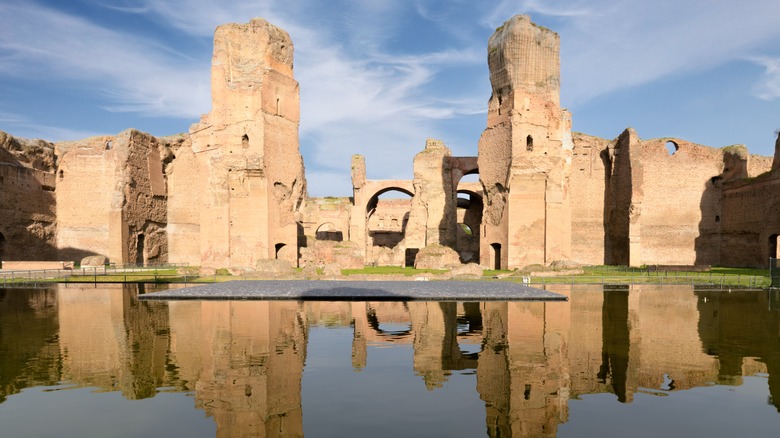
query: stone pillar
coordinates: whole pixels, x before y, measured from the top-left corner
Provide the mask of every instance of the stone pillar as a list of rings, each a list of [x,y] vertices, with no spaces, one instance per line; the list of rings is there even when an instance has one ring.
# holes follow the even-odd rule
[[[483,238],[481,245],[481,263],[495,268],[500,257],[501,268],[510,269],[536,263],[543,264],[558,259],[570,259],[571,243],[571,209],[568,194],[568,179],[572,148],[569,115],[560,106],[559,38],[556,33],[532,23],[528,16],[515,16],[496,30],[488,42],[488,59],[492,92],[488,105],[487,127],[479,141],[479,174],[485,193]]]
[[[305,182],[303,162],[298,143],[299,105],[299,87],[293,76],[293,48],[289,34],[261,19],[253,19],[249,24],[230,24],[219,26],[215,32],[212,66],[212,111],[191,127],[192,148],[201,164],[202,197],[201,202],[201,257],[203,266],[254,267],[258,260],[272,258],[285,259],[297,265],[298,228],[296,220],[305,197]]]
[[[416,155],[414,159],[414,178],[413,183],[415,190],[405,239],[406,247],[415,247],[420,248],[433,245],[440,245],[453,247],[455,243],[456,210],[455,195],[456,188],[453,187],[451,163],[449,159],[451,152],[441,140],[427,139],[425,149]]]

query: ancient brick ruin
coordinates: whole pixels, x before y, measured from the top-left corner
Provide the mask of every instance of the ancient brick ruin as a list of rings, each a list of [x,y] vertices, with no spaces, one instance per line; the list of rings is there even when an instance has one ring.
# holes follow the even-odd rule
[[[423,150],[413,158],[413,180],[367,180],[365,158],[356,154],[351,161],[352,198],[307,198],[303,160],[298,146],[299,90],[293,75],[293,45],[288,33],[262,20],[220,26],[215,33],[212,69],[212,110],[185,134],[161,139],[132,129],[113,136],[58,143],[18,139],[0,131],[0,260],[76,260],[99,254],[118,264],[168,262],[207,267],[253,269],[263,260],[280,259],[298,267],[336,263],[345,268],[378,265],[437,267],[476,262],[486,268],[512,269],[564,260],[586,264],[649,265],[711,265],[765,267],[769,257],[776,257],[780,220],[780,136],[774,158],[750,155],[742,145],[716,149],[673,138],[643,140],[630,128],[612,140],[571,132],[571,115],[560,106],[559,36],[554,32],[536,25],[526,16],[515,16],[497,29],[487,44],[492,92],[487,107],[487,126],[475,148],[477,156],[455,157],[442,141],[427,139]],[[379,199],[382,194],[393,191],[408,195],[408,199]],[[479,174],[479,182],[460,181],[470,174]]]

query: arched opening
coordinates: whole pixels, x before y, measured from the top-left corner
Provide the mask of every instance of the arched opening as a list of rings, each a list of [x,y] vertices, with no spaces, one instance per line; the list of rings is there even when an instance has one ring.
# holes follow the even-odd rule
[[[5,250],[6,241],[5,237],[1,232],[0,235],[0,262],[4,260]]]
[[[63,179],[64,177],[64,170],[59,170],[58,174],[60,179]]]
[[[769,237],[769,243],[768,247],[769,251],[769,257],[777,259],[778,257],[778,234],[774,234]]]
[[[249,146],[249,138],[247,134],[244,134],[242,137],[242,147],[243,149],[247,149]]]
[[[672,141],[667,141],[665,146],[669,156],[673,155],[679,150],[679,146],[676,142]]]
[[[490,243],[491,252],[492,268],[496,270],[500,270],[502,266],[501,265],[501,244],[497,243]]]
[[[406,265],[407,253],[398,245],[404,238],[411,208],[412,193],[399,187],[389,187],[378,192],[368,201],[366,213],[366,234],[367,238],[366,253],[366,263],[370,265],[387,266],[401,266]]]
[[[278,259],[283,259],[284,252],[285,250],[286,244],[282,243],[278,243],[276,244],[275,245],[275,258]]]
[[[318,227],[315,233],[315,239],[322,241],[333,241],[340,242],[344,240],[342,231],[338,230],[334,224],[330,223],[324,223]]]
[[[463,169],[465,173],[457,183],[456,192],[455,214],[457,225],[456,230],[455,249],[458,254],[462,263],[480,263],[480,231],[482,223],[483,205],[483,189],[480,181],[478,168],[476,167]]]
[[[136,248],[136,257],[135,264],[139,266],[143,266],[145,262],[144,252],[145,250],[145,237],[143,233],[139,233],[137,237]]]
[[[457,193],[457,198],[456,219],[458,226],[456,229],[456,244],[455,249],[458,253],[462,263],[479,263],[480,259],[480,229],[482,221],[483,207],[483,199],[481,195],[474,191],[460,189]]]
[[[526,139],[526,147],[527,151],[533,151],[534,147],[533,141],[533,137],[530,135],[528,135]]]

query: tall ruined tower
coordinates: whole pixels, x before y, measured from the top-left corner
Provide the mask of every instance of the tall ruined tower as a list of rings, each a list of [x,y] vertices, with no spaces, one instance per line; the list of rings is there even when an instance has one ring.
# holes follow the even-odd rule
[[[481,250],[481,263],[492,268],[516,268],[535,263],[543,264],[570,258],[571,244],[571,210],[568,189],[568,176],[571,159],[571,121],[568,112],[560,108],[559,36],[554,32],[532,23],[528,16],[518,15],[505,22],[491,37],[488,44],[488,59],[492,92],[488,107],[487,127],[479,141],[478,158],[480,178],[485,194]]]
[[[305,196],[304,166],[298,143],[299,109],[299,87],[293,76],[293,45],[287,32],[261,19],[253,19],[249,24],[230,24],[219,26],[215,33],[212,66],[212,111],[191,127],[192,150],[197,159],[192,162],[198,167],[200,219],[199,230],[201,265],[215,267],[254,267],[259,259],[278,258],[297,264],[297,233],[296,216]]]

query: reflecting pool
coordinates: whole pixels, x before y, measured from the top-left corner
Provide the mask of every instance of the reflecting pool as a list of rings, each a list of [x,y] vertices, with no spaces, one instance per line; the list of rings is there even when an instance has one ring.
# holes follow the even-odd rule
[[[567,295],[569,302],[386,302],[140,301],[137,296],[153,286],[61,285],[48,289],[0,289],[0,436],[178,436],[351,437],[446,436],[450,437],[717,436],[776,436],[780,428],[780,302],[777,292],[696,290],[689,286],[641,286],[614,288],[595,286],[548,286],[549,290]]]

